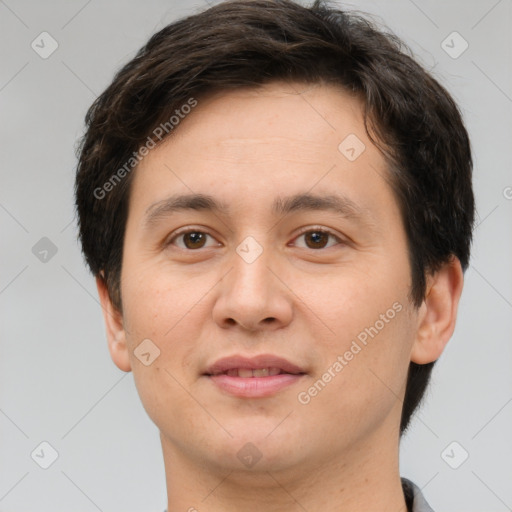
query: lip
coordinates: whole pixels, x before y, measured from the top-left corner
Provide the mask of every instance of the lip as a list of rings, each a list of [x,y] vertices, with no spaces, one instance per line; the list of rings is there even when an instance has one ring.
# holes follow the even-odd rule
[[[305,373],[304,369],[279,356],[268,354],[262,354],[254,357],[247,357],[239,355],[232,356],[219,359],[209,367],[204,374],[210,376],[222,373],[228,370],[237,368],[244,369],[273,368],[279,368],[283,372],[289,374],[301,374]],[[261,377],[267,379],[272,377]],[[252,377],[255,378],[261,378],[259,377]]]
[[[247,398],[264,398],[275,394],[285,388],[297,382],[303,378],[305,374],[281,374],[273,376],[263,377],[251,377],[247,378],[237,377],[232,377],[224,374],[213,375],[206,377],[222,390],[233,396]]]
[[[306,373],[302,368],[279,356],[264,354],[250,358],[238,355],[220,359],[210,366],[203,375],[223,391],[236,397],[253,398],[261,398],[271,396],[302,379]],[[245,369],[272,368],[279,368],[283,373],[276,375],[261,377],[242,377],[225,375],[227,374],[221,373],[234,368]]]

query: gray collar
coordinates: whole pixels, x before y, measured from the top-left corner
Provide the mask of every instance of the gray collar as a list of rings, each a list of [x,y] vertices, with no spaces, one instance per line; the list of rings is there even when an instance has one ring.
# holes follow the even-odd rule
[[[401,478],[402,486],[404,491],[404,495],[408,504],[412,502],[412,508],[409,512],[434,512],[425,499],[422,493],[420,488],[411,481],[403,477]]]

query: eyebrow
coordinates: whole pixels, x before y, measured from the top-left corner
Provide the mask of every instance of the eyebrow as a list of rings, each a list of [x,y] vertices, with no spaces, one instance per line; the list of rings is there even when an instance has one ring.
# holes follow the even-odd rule
[[[358,205],[348,197],[334,194],[322,195],[307,193],[300,193],[286,197],[277,197],[272,204],[272,213],[277,216],[281,216],[300,211],[330,211],[341,216],[372,225],[373,216],[369,210]],[[209,211],[221,215],[229,215],[230,209],[228,205],[207,194],[191,193],[193,194],[174,195],[153,204],[147,208],[144,218],[144,226],[149,229],[163,219],[178,211],[194,210],[199,211]]]

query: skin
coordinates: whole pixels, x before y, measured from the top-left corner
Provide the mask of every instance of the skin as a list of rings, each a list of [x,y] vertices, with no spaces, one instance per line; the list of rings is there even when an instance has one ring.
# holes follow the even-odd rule
[[[438,359],[453,332],[464,277],[456,257],[428,279],[427,294],[420,308],[415,309],[408,299],[411,282],[405,231],[383,157],[365,134],[360,100],[333,86],[275,82],[264,86],[205,96],[169,137],[140,163],[134,176],[125,237],[121,285],[123,313],[113,308],[101,277],[97,279],[112,360],[123,371],[132,371],[144,408],[160,430],[166,471],[169,511],[227,512],[254,509],[263,511],[406,511],[398,466],[399,424],[409,362],[423,364]],[[221,392],[202,372],[219,358],[235,354],[253,355],[275,353],[304,368],[307,374],[298,382],[267,398],[240,398]],[[362,209],[365,220],[357,221],[330,211],[298,211],[281,216],[271,213],[273,199],[301,192],[346,195]],[[226,214],[200,210],[177,211],[147,228],[144,221],[147,208],[172,194],[208,193],[231,208]],[[298,394],[309,389],[350,347],[358,334],[381,318],[397,302],[403,307],[308,404],[299,403]],[[337,149],[348,134],[356,134],[367,148],[352,162]],[[248,264],[235,250],[247,236],[252,236],[264,250],[256,260]],[[147,367],[133,353],[142,340],[150,338],[161,354]],[[236,455],[247,443],[255,445],[262,458],[249,469]],[[206,233],[203,244],[173,235],[182,227]],[[328,230],[334,234],[315,243],[310,231]]]

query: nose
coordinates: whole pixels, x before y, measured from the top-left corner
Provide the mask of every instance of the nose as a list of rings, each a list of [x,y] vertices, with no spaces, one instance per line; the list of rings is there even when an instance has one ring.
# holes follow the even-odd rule
[[[253,261],[245,259],[234,251],[231,270],[227,273],[219,284],[219,294],[213,308],[213,319],[221,328],[232,328],[236,326],[242,329],[251,331],[264,330],[275,330],[286,326],[291,322],[293,315],[292,299],[293,294],[285,284],[278,262],[273,258],[269,249],[264,249],[257,259]]]

